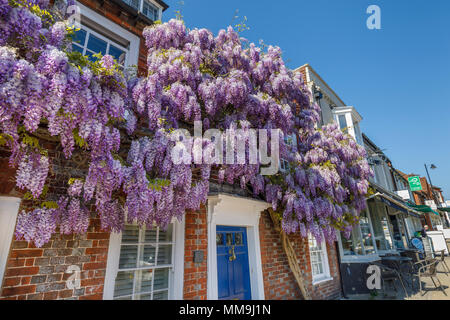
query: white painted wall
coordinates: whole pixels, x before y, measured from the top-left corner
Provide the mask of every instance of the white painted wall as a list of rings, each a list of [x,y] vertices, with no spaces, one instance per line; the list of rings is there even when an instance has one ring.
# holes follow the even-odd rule
[[[2,283],[10,248],[12,240],[21,199],[14,197],[8,197],[0,196],[0,288]]]

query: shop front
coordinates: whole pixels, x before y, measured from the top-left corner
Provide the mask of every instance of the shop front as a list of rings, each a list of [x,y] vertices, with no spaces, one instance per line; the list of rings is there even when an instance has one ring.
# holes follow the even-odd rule
[[[400,250],[408,248],[410,240],[414,235],[414,232],[420,230],[421,226],[420,221],[420,213],[416,212],[397,199],[385,193],[377,193],[367,200],[367,209],[360,214],[359,224],[354,227],[348,240],[341,232],[338,239],[340,258],[340,264],[344,295],[360,294],[365,294],[370,292],[366,284],[368,276],[367,269],[370,262],[380,260],[382,255],[396,253]]]

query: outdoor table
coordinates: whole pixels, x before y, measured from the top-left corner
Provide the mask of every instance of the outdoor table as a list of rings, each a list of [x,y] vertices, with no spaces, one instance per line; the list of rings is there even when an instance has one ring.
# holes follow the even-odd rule
[[[399,256],[382,256],[381,259],[383,264],[384,264],[389,267],[396,269],[399,273],[405,282],[408,283],[408,281],[406,281],[406,271],[402,271],[402,265],[412,262],[413,259],[409,257]],[[412,276],[411,278],[411,286],[412,284]]]

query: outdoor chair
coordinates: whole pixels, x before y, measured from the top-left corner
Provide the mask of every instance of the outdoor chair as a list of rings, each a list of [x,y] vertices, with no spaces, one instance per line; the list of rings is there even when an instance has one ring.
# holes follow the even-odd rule
[[[447,295],[444,288],[443,288],[441,283],[437,275],[437,266],[439,262],[438,259],[419,268],[418,273],[419,284],[420,292],[420,293],[423,297],[422,284],[422,278],[427,278],[427,277],[431,278],[432,282],[437,289],[438,287],[434,279],[436,279],[439,284],[439,287],[444,293],[447,297]]]
[[[404,265],[408,266],[407,274],[408,272],[411,283],[411,287],[413,290],[413,284],[414,280],[418,273],[419,268],[422,266],[426,265],[426,264],[428,260],[421,259],[419,255],[419,252],[409,251],[404,251],[401,255],[412,259]]]
[[[405,293],[405,296],[408,297],[408,293],[404,284],[401,276],[399,272],[398,271],[383,264],[379,262],[370,262],[369,265],[374,265],[380,268],[381,275],[380,273],[380,275],[382,283],[382,289],[385,296],[386,296],[386,283],[392,283],[393,286],[396,293],[397,293],[397,289],[395,285],[395,280],[399,280],[400,283]]]

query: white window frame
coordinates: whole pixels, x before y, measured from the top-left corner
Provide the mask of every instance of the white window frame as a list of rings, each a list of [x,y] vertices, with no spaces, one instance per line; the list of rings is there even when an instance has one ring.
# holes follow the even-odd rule
[[[20,198],[12,197],[0,196],[0,289],[2,285],[10,249],[16,224],[19,209],[21,200]]]
[[[168,300],[183,300],[184,266],[184,241],[185,236],[184,234],[185,222],[184,218],[180,223],[177,219],[172,220],[173,226],[172,268],[169,273],[169,289]],[[111,233],[110,237],[106,270],[104,291],[103,296],[103,300],[113,300],[114,298],[115,280],[119,271],[119,263],[122,238],[122,233]],[[158,269],[159,265],[155,267],[147,268],[134,268],[129,270],[142,269]],[[168,266],[160,266],[164,268]]]
[[[327,246],[324,240],[320,243],[317,242],[313,236],[309,233],[308,236],[308,244],[310,259],[312,279],[312,285],[316,285],[323,282],[332,280],[333,278],[331,277],[328,257]],[[320,248],[320,250],[313,251],[316,252],[320,252],[321,259],[323,272],[319,274],[314,275],[313,272],[312,256],[311,253],[312,253],[311,246],[311,241],[315,241]]]
[[[126,1],[122,0],[124,3],[133,8],[136,9],[145,16],[150,19],[152,19],[151,18],[143,14],[143,8],[144,2],[146,2],[153,6],[158,10],[158,14],[157,19],[153,20],[152,18],[153,21],[161,20],[162,13],[163,7],[157,3],[153,1],[149,0],[138,0],[138,7],[140,8],[136,8],[130,4]]]
[[[364,244],[360,225],[359,222],[355,227],[360,236],[362,249],[364,254],[354,255],[344,255],[344,252],[342,244],[342,240],[340,232],[337,233],[338,239],[338,247],[342,263],[350,263],[355,262],[357,263],[374,261],[379,259],[379,253],[374,237],[373,224],[371,216],[369,207],[366,208],[368,217],[372,241],[374,245],[375,252],[373,253],[367,254]]]
[[[143,14],[143,8],[144,2],[148,2],[149,4],[154,6],[158,11],[158,15],[157,19],[153,20],[154,21],[161,20],[162,12],[162,7],[158,4],[155,2],[148,0],[139,0],[140,2],[140,12],[146,17],[151,19],[151,18]]]
[[[93,52],[92,50],[87,48],[87,46],[88,40],[91,34],[96,37],[106,42],[107,44],[106,50],[105,54],[109,54],[110,45],[112,44],[112,45],[125,52],[125,56],[124,67],[128,65],[127,61],[129,56],[129,50],[118,43],[102,35],[95,31],[91,28],[87,26],[82,24],[81,28],[85,30],[86,31],[86,35],[85,39],[84,44],[78,43],[74,43],[77,45],[84,48],[83,49],[82,55],[86,55],[86,51]]]
[[[127,40],[129,43],[128,54],[126,58],[126,63],[125,67],[133,65],[138,66],[140,40],[138,36],[132,33],[115,23],[101,15],[88,8],[82,4],[76,1],[76,3],[80,10],[80,14],[90,20],[95,22],[120,37]],[[121,45],[113,41],[109,40],[109,41],[114,42],[114,45]],[[87,25],[83,24],[83,29]],[[88,28],[92,30],[92,28]]]

